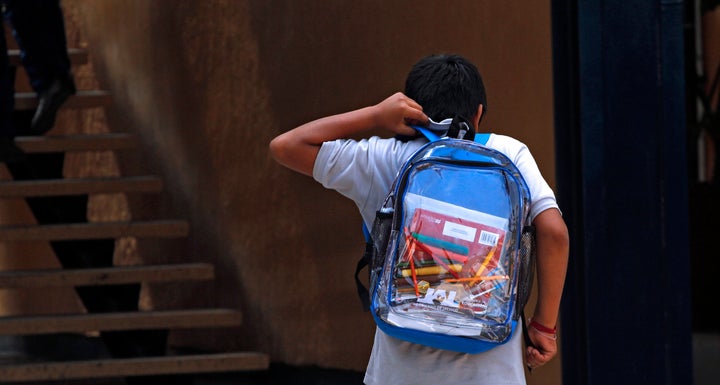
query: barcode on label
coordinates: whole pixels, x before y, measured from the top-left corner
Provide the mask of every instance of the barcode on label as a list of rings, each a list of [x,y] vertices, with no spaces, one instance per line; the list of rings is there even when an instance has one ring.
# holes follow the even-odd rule
[[[482,230],[480,234],[479,243],[484,245],[493,246],[497,245],[498,240],[499,238],[499,234],[486,231]]]

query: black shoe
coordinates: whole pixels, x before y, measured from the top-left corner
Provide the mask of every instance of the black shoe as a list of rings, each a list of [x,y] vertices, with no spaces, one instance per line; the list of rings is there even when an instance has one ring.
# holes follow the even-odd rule
[[[72,95],[76,94],[76,88],[72,76],[68,75],[67,77],[60,78],[53,81],[48,89],[39,95],[38,107],[32,120],[31,126],[28,132],[29,135],[42,135],[52,129],[56,118],[57,111],[64,102]]]
[[[16,163],[21,162],[26,160],[26,154],[19,148],[15,145],[13,137],[4,136],[0,136],[0,162],[11,163]]]

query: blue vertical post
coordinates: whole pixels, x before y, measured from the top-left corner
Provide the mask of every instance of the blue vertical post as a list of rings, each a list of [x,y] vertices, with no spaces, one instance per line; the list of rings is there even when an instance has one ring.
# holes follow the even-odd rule
[[[571,257],[561,317],[562,333],[563,384],[692,384],[690,283],[685,118],[685,74],[683,44],[683,4],[681,0],[598,0],[576,1],[554,0],[552,4],[558,197],[571,233]]]

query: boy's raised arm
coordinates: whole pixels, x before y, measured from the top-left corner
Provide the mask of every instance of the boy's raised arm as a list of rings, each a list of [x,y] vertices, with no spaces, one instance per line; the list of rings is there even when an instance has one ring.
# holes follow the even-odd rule
[[[415,131],[407,124],[427,124],[429,119],[422,111],[422,107],[414,101],[398,91],[378,104],[339,114],[321,118],[301,125],[274,138],[269,145],[270,151],[275,160],[281,164],[295,171],[311,176],[315,161],[320,147],[324,142],[337,139],[348,138],[356,134],[374,129],[385,129],[398,134],[411,135]]]

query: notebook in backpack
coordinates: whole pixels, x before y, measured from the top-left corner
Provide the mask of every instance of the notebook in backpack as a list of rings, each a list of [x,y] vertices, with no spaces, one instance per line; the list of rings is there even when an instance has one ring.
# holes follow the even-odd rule
[[[528,188],[516,167],[504,154],[483,145],[490,134],[479,135],[475,138],[483,143],[461,139],[438,138],[425,131],[431,141],[419,149],[403,166],[374,222],[365,256],[370,266],[370,309],[378,327],[386,333],[397,338],[442,349],[468,353],[478,353],[507,342],[515,329],[531,288],[534,263],[532,252],[533,229],[527,223],[530,200]]]

